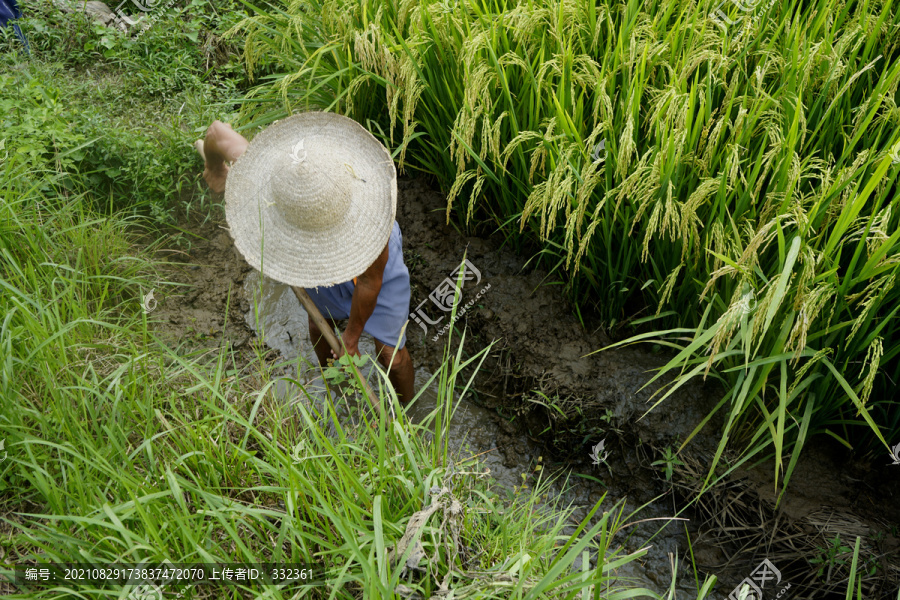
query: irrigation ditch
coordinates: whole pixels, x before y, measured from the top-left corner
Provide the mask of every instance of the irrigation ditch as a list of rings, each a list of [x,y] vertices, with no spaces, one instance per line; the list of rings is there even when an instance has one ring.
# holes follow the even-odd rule
[[[637,346],[590,354],[614,341],[587,318],[583,327],[545,272],[526,265],[526,259],[503,247],[501,239],[465,237],[445,222],[446,199],[421,179],[400,178],[397,217],[403,233],[405,258],[413,283],[411,309],[424,317],[408,324],[408,346],[416,366],[419,386],[440,364],[448,334],[434,339],[448,319],[429,297],[466,258],[478,277],[463,288],[463,304],[485,289],[455,325],[468,331],[464,349],[471,353],[494,344],[450,431],[463,453],[480,454],[500,487],[511,487],[533,479],[538,463],[548,472],[570,477],[569,486],[555,488],[565,501],[584,507],[573,515],[578,518],[606,492],[609,505],[622,498],[632,511],[645,504],[622,543],[630,550],[653,545],[645,561],[620,574],[661,592],[672,576],[672,556],[679,556],[679,597],[696,591],[691,564],[720,578],[713,596],[724,598],[765,559],[779,569],[781,585],[792,584],[785,598],[844,597],[850,560],[845,551],[860,537],[860,574],[868,598],[895,598],[900,580],[900,469],[884,457],[861,457],[818,437],[808,444],[780,506],[770,464],[738,470],[705,494],[698,494],[719,437],[715,418],[671,463],[670,480],[664,476],[666,449],[676,449],[722,396],[714,383],[689,384],[645,416],[654,389],[643,387],[666,357]],[[161,251],[167,280],[185,285],[157,292],[156,328],[176,344],[188,338],[213,350],[226,341],[232,351],[233,369],[242,370],[258,349],[270,350],[274,361],[310,353],[302,310],[286,287],[260,279],[235,251],[220,211],[211,221],[181,224],[190,243],[176,251]],[[592,446],[604,439],[608,465],[595,465],[589,456]],[[428,393],[412,411],[428,411]],[[264,340],[253,330],[265,320]],[[687,521],[665,521],[676,514]]]

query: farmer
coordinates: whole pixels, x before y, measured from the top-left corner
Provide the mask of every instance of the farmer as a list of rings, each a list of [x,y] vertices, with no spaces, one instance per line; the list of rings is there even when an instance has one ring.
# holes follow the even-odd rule
[[[214,121],[203,139],[194,144],[205,158],[204,178],[214,192],[225,192],[225,213],[235,245],[249,264],[273,280],[304,288],[333,329],[339,319],[350,319],[341,337],[343,349],[335,355],[311,317],[309,321],[310,338],[321,366],[345,353],[359,355],[358,343],[363,330],[373,335],[378,361],[386,370],[401,403],[412,400],[414,375],[404,329],[409,314],[410,278],[403,260],[401,231],[395,219],[397,190],[395,168],[389,151],[355,120],[333,113],[307,112],[278,121],[257,135],[251,143],[225,123]]]

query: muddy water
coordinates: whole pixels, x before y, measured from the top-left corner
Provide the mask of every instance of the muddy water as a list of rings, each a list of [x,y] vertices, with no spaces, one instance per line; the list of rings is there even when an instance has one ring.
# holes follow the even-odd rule
[[[463,398],[459,400],[450,424],[448,435],[452,454],[461,458],[478,455],[481,468],[489,469],[495,491],[502,494],[525,481],[531,483],[542,450],[523,433],[513,433],[494,412]],[[298,373],[289,373],[305,384],[307,391],[325,390],[315,365],[317,361],[309,336],[306,313],[288,286],[263,278],[253,270],[244,280],[245,297],[252,300],[245,317],[247,323],[267,345],[279,352],[285,360],[298,365]],[[648,543],[674,511],[662,501],[657,501],[644,508],[630,520],[655,519],[626,529],[619,540],[625,552],[632,552],[648,545],[653,546],[643,562],[633,561],[617,572],[622,584],[643,587],[662,593],[671,580],[670,554],[686,555],[684,524],[674,521]],[[610,460],[610,470],[590,474],[594,480],[582,477],[568,468],[556,468],[554,473],[559,479],[551,488],[544,506],[559,500],[559,506],[576,506],[571,522],[578,523],[606,492],[603,510],[624,498],[627,515],[639,507],[638,501],[628,498],[624,486],[613,483],[612,470],[627,467],[620,461]],[[417,400],[407,410],[412,422],[422,422],[437,406],[437,390],[434,382],[428,385],[433,373],[420,366],[416,371]],[[679,598],[697,597],[686,572],[679,570]],[[364,334],[360,342],[360,351],[371,356],[375,350],[371,336]],[[501,446],[514,445],[515,452],[500,453]],[[291,394],[285,385],[280,388],[288,401]],[[371,365],[363,369],[363,375],[371,375]],[[568,475],[569,485],[561,483]]]

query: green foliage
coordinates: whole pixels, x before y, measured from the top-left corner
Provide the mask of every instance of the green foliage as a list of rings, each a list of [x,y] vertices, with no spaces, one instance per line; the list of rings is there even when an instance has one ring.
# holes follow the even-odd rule
[[[72,64],[90,64],[93,57],[84,51],[85,40],[96,35],[93,20],[83,13],[63,13],[51,2],[25,0],[18,3],[24,16],[17,22],[28,40],[31,52],[36,56],[54,57],[68,60]],[[21,44],[14,34],[11,27],[0,28],[0,58],[6,54],[13,54],[22,51]]]
[[[329,363],[331,365],[324,369],[323,374],[326,380],[333,385],[340,385],[348,381],[359,389],[359,385],[355,378],[351,376],[348,372],[352,364],[356,369],[360,369],[367,361],[367,357],[364,355],[352,356],[346,353],[335,361]]]
[[[885,401],[900,376],[900,285],[900,206],[895,194],[900,165],[900,114],[895,107],[900,74],[898,38],[888,32],[900,28],[900,15],[893,3],[835,0],[779,2],[750,19],[743,35],[721,29],[708,15],[716,3],[610,2],[464,0],[458,3],[315,0],[271,3],[232,30],[246,35],[244,54],[249,72],[263,65],[271,74],[246,96],[245,125],[261,125],[298,109],[323,108],[350,115],[374,131],[407,167],[433,175],[448,193],[447,215],[460,224],[491,223],[518,245],[540,244],[539,261],[566,278],[568,293],[578,307],[594,307],[610,325],[641,315],[640,325],[661,329],[634,339],[677,350],[667,369],[675,390],[692,377],[714,375],[730,392],[718,409],[728,412],[723,443],[740,442],[749,452],[775,451],[777,476],[788,478],[805,440],[825,432],[850,447],[885,446],[884,437],[900,437],[900,419]]]
[[[665,474],[666,481],[671,481],[676,466],[683,465],[685,464],[677,458],[677,453],[673,453],[671,447],[665,447],[665,456],[661,459],[653,462],[651,466],[663,466]]]
[[[242,15],[228,2],[220,6],[221,14],[209,3],[193,1],[154,12],[152,23],[142,32],[128,34],[90,20],[80,13],[64,13],[44,2],[24,2],[21,24],[32,46],[32,56],[0,51],[0,62],[11,67],[0,76],[0,122],[8,151],[27,155],[36,169],[49,164],[62,173],[79,174],[60,181],[72,191],[84,191],[95,207],[138,209],[162,221],[171,221],[178,205],[189,208],[194,186],[202,167],[191,144],[214,118],[227,118],[227,112],[211,102],[235,94],[235,84],[224,77],[238,66],[237,53],[208,27],[225,26]],[[19,43],[6,33],[0,41],[0,48]],[[208,77],[219,66],[222,70],[221,76]]]
[[[37,169],[54,163],[60,171],[65,172],[74,169],[81,154],[72,150],[84,145],[87,139],[84,133],[73,130],[64,115],[65,103],[58,89],[44,84],[39,79],[29,79],[0,73],[0,132],[7,145],[7,151],[15,154],[31,168]]]
[[[241,71],[236,50],[232,45],[223,42],[217,32],[231,26],[245,14],[234,0],[218,1],[214,4],[203,0],[179,1],[170,6],[160,4],[127,32],[103,25],[81,11],[63,12],[51,2],[36,0],[22,0],[21,5],[23,16],[18,22],[28,40],[35,59],[50,62],[61,62],[76,68],[94,70],[115,67],[127,70],[144,95],[168,96],[200,86],[212,72],[218,83],[228,86],[227,77],[237,79]],[[0,29],[0,53],[17,49],[19,45],[9,29]],[[130,2],[119,6],[127,16],[137,19]]]
[[[26,157],[33,169],[53,168],[66,176],[60,182],[70,190],[87,192],[96,205],[116,208],[143,207],[163,220],[172,207],[170,195],[179,191],[184,183],[195,179],[196,173],[185,174],[198,169],[196,156],[190,146],[190,135],[173,122],[165,123],[165,115],[153,115],[159,122],[132,122],[124,115],[116,115],[115,99],[101,97],[107,90],[89,89],[85,84],[72,79],[67,72],[48,66],[39,66],[0,76],[0,123],[8,152]],[[77,113],[70,110],[73,97],[83,93],[98,100]]]
[[[835,570],[846,565],[848,561],[849,555],[853,549],[842,544],[839,533],[829,543],[827,547],[817,549],[817,555],[808,562],[814,565],[821,565],[818,569],[817,576],[821,578],[824,574],[826,582],[830,581]]]

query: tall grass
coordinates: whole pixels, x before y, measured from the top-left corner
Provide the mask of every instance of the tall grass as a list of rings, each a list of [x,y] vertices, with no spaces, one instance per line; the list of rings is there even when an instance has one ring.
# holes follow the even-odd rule
[[[447,216],[466,224],[492,223],[519,246],[538,242],[540,261],[563,276],[576,307],[593,307],[611,324],[630,319],[659,330],[631,341],[652,340],[674,347],[678,354],[664,371],[676,375],[676,386],[697,375],[720,377],[731,391],[721,404],[728,413],[723,445],[733,438],[758,451],[775,451],[777,477],[789,471],[806,439],[823,431],[849,447],[876,448],[900,436],[900,416],[888,400],[900,373],[898,333],[900,234],[896,179],[900,171],[898,13],[891,0],[785,0],[745,17],[733,6],[729,18],[748,23],[741,37],[710,20],[711,2],[424,0],[372,1],[312,0],[267,4],[230,33],[246,35],[244,55],[249,70],[264,68],[268,74],[246,98],[244,122],[248,129],[297,110],[321,108],[349,114],[379,134],[404,166],[433,175],[448,193]],[[602,140],[606,153],[593,151]]]

